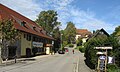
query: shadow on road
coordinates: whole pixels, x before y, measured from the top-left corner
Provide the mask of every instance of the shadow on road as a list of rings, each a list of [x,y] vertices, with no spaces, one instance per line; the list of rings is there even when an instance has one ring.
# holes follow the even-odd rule
[[[24,59],[19,61],[35,61],[37,59],[31,58],[29,59]]]
[[[91,69],[95,69],[95,66],[86,59],[84,61],[87,66]]]

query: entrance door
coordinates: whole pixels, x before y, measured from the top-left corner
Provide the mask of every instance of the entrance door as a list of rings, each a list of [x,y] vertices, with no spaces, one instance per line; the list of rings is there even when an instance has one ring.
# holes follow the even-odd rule
[[[31,49],[30,48],[26,48],[26,57],[30,57],[31,55]]]

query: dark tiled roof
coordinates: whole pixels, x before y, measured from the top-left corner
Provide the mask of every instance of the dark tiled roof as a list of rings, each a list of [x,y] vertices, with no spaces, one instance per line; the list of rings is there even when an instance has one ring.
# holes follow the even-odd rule
[[[43,29],[33,21],[24,16],[9,8],[1,4],[0,5],[0,20],[8,19],[12,19],[14,24],[15,28],[21,31],[22,31],[36,35],[42,37],[49,39],[54,39],[52,37],[48,36],[44,33],[41,33],[46,31],[42,31]],[[21,22],[25,22],[24,26],[21,25]]]
[[[92,37],[97,37],[95,36],[99,35],[100,32],[103,32],[105,36],[106,35],[108,38],[110,36],[103,28],[99,30],[94,33]]]

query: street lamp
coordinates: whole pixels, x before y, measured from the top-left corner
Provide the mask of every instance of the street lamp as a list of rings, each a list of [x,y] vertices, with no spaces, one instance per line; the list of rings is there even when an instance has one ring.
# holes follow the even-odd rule
[[[61,50],[62,48],[62,35],[64,34],[61,34]]]

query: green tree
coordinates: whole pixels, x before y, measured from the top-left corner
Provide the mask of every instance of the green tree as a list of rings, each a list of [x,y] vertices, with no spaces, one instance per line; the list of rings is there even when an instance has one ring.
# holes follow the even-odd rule
[[[60,41],[62,44],[62,49],[64,49],[64,48],[68,43],[65,37],[64,30],[62,30],[60,31],[61,37],[60,35],[61,39]]]
[[[78,46],[82,46],[83,40],[82,42],[82,38],[78,38],[77,43],[76,41],[77,45]]]
[[[104,46],[105,42],[106,40],[107,42],[107,37],[103,36],[105,35],[101,36],[101,34],[99,37],[99,35],[96,37],[94,37],[89,40],[88,39],[88,43],[87,41],[84,46],[85,48],[85,54],[87,65],[91,68],[95,68],[95,67],[97,64],[97,58],[98,56],[96,54],[97,50],[93,48],[95,47]]]
[[[112,36],[116,36],[120,35],[120,26],[119,26],[115,28],[115,30],[112,34]]]
[[[7,55],[8,51],[8,49],[6,49],[8,45],[12,44],[13,43],[18,39],[19,39],[19,34],[17,33],[19,33],[17,29],[16,30],[13,24],[12,20],[2,20],[4,21],[0,21],[0,31],[1,35],[0,39],[2,40],[1,45],[1,47],[3,51],[5,50],[7,51],[1,53],[6,53],[2,55],[6,55],[7,58],[8,53]],[[1,57],[0,56],[0,58],[1,58]]]
[[[54,45],[55,48],[59,48],[60,46],[60,34],[59,27],[61,24],[62,23],[58,22],[58,16],[56,15],[58,15],[56,11],[52,10],[47,10],[49,11],[41,11],[39,15],[38,14],[38,18],[34,21],[46,31],[47,35],[51,36],[56,39]],[[54,50],[55,50],[55,49],[54,48]]]
[[[86,61],[89,67],[90,65],[91,68],[95,68],[95,67],[97,64],[97,60],[98,56],[96,54],[97,50],[94,49],[94,47],[107,46],[112,46],[113,48],[113,50],[108,51],[108,55],[111,56],[119,57],[118,56],[119,54],[118,55],[119,51],[118,53],[119,49],[118,51],[119,46],[118,41],[117,39],[111,36],[109,37],[102,36],[98,36],[94,38],[92,38],[89,40],[88,41],[85,45],[84,48],[85,46],[85,53]],[[116,58],[118,59],[120,58]]]
[[[69,22],[68,21],[67,26],[64,31],[65,39],[66,39],[68,43],[73,43],[71,42],[75,41],[76,31],[75,25],[71,22]]]
[[[55,39],[59,39],[60,37],[60,31],[58,27],[56,29],[55,28],[53,32],[53,36]]]
[[[40,12],[40,14],[39,14],[38,18],[34,21],[39,25],[47,32],[47,34],[51,35],[50,34],[53,34],[54,31],[54,34],[55,34],[54,37],[57,37],[55,36],[56,35],[55,32],[57,32],[57,31],[59,32],[58,26],[60,25],[60,22],[57,21],[58,19],[57,15],[58,15],[56,11],[53,10],[44,11]],[[55,31],[57,29],[57,31]],[[57,35],[58,35],[58,34]]]
[[[113,38],[114,37],[117,41],[118,42],[115,42],[113,40],[110,42],[114,42],[114,43],[115,49],[114,47],[113,53],[116,58],[116,65],[120,67],[120,26],[116,27],[114,32],[111,34]]]

